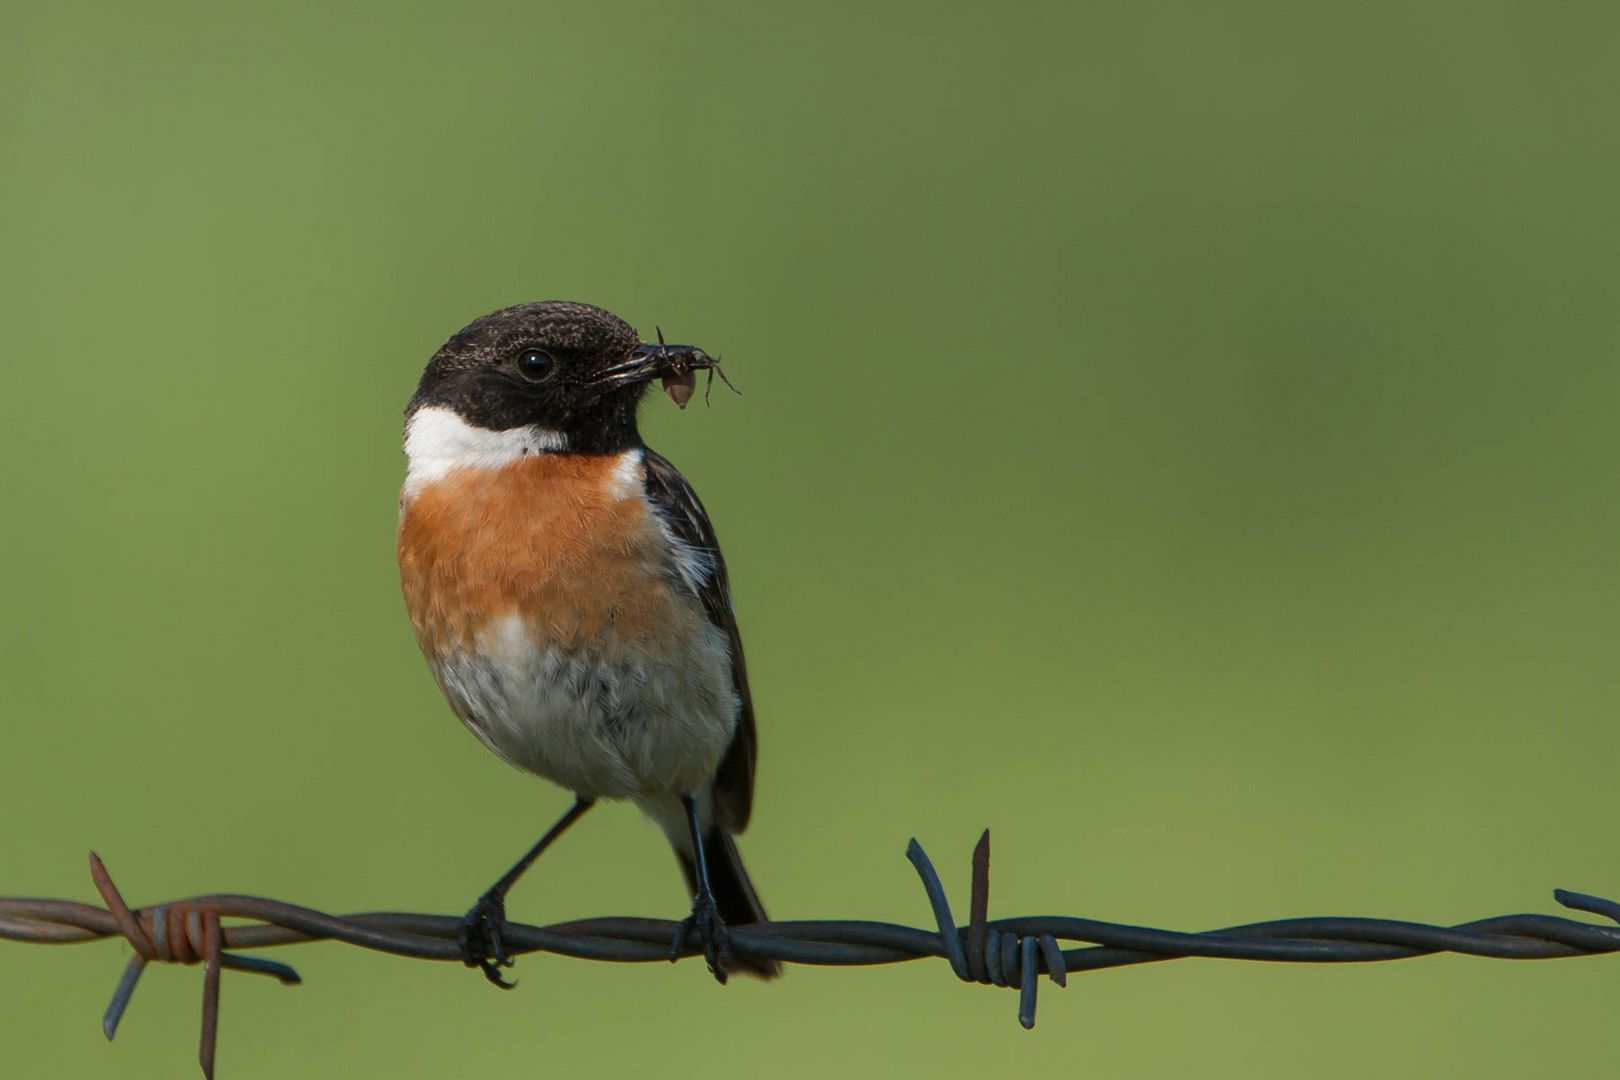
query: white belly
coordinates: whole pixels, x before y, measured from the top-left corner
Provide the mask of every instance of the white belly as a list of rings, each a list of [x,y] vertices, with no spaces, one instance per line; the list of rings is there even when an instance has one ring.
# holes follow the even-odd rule
[[[641,801],[701,791],[711,777],[735,730],[739,705],[732,685],[728,645],[723,634],[711,625],[674,658],[653,658],[639,650],[622,650],[611,656],[537,647],[515,615],[481,633],[475,647],[429,657],[430,666],[456,713],[489,748],[511,763],[588,798],[636,798]]]

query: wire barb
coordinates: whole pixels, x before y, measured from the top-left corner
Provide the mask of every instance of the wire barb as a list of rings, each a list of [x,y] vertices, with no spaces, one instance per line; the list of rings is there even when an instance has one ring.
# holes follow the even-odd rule
[[[976,843],[971,862],[970,917],[963,943],[961,932],[957,932],[938,872],[914,838],[907,852],[918,872],[936,917],[942,941],[955,973],[964,981],[1004,987],[1016,986],[1020,989],[1019,1020],[1024,1029],[1034,1028],[1039,976],[1045,973],[1060,987],[1067,986],[1066,961],[1052,933],[1022,934],[990,924],[988,917],[990,852],[990,833],[987,828]]]
[[[1513,914],[1448,926],[1374,918],[1319,917],[1275,920],[1192,934],[1062,915],[989,919],[990,839],[986,830],[973,850],[968,925],[957,926],[939,872],[915,838],[906,847],[934,917],[932,930],[865,920],[771,922],[730,928],[731,948],[743,958],[834,966],[864,966],[944,957],[960,981],[1018,989],[1018,1022],[1033,1028],[1041,974],[1062,988],[1069,973],[1195,957],[1279,962],[1342,963],[1396,960],[1447,952],[1503,959],[1546,959],[1620,953],[1620,902],[1558,889],[1553,896],[1562,907],[1608,920],[1598,925],[1553,915]],[[252,896],[214,894],[131,910],[99,857],[90,855],[91,879],[105,907],[58,899],[0,898],[0,938],[39,944],[62,944],[121,937],[134,949],[102,1019],[103,1034],[112,1039],[148,963],[203,964],[204,976],[199,1062],[209,1080],[214,1075],[221,975],[227,969],[271,976],[290,986],[301,979],[284,963],[228,952],[327,939],[409,958],[460,963],[460,916],[381,912],[336,916],[293,904]],[[618,917],[577,920],[543,927],[509,922],[503,933],[511,955],[540,952],[600,961],[649,962],[666,960],[676,921]],[[1061,948],[1060,939],[1081,947]],[[245,922],[225,927],[226,918]]]

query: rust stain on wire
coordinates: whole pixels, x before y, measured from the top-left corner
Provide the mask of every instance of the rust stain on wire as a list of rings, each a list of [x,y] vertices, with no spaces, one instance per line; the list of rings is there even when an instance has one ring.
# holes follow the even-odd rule
[[[972,853],[969,924],[957,926],[940,876],[919,843],[912,839],[906,853],[921,881],[936,925],[931,930],[865,920],[776,922],[732,928],[731,948],[746,957],[828,966],[865,966],[944,957],[960,980],[1018,989],[1018,1022],[1034,1027],[1040,977],[1065,987],[1068,973],[1193,957],[1312,963],[1354,963],[1405,959],[1445,952],[1503,959],[1548,959],[1620,952],[1620,925],[1592,924],[1552,915],[1515,914],[1447,926],[1374,918],[1318,917],[1275,920],[1192,934],[1068,916],[988,917],[990,849],[987,830]],[[460,916],[381,912],[337,916],[284,902],[244,895],[212,894],[131,910],[100,859],[90,855],[91,878],[106,907],[57,899],[0,898],[0,938],[40,944],[61,944],[122,937],[134,950],[103,1016],[103,1033],[111,1040],[147,963],[204,964],[199,1063],[209,1080],[214,1076],[221,974],[226,969],[268,975],[290,985],[301,981],[293,969],[276,961],[229,952],[329,939],[408,958],[460,962]],[[650,962],[667,960],[676,921],[613,916],[544,926],[510,923],[504,937],[512,954],[542,952],[601,961]],[[1557,889],[1553,897],[1564,907],[1620,923],[1620,902]],[[224,927],[223,918],[248,921]],[[1082,944],[1065,950],[1059,940]]]

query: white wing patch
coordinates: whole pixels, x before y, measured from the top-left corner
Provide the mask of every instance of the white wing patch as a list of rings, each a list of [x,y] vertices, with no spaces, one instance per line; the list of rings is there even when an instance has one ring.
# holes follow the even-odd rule
[[[654,504],[653,515],[667,544],[676,570],[684,585],[695,595],[699,595],[712,578],[715,571],[715,559],[712,553],[689,544],[677,535],[661,511]]]

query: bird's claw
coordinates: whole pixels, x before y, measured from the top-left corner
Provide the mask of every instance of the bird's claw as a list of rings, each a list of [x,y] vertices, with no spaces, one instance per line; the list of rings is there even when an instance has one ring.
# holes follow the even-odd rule
[[[710,973],[722,984],[726,984],[728,964],[732,956],[728,928],[720,916],[713,896],[701,891],[694,901],[691,914],[680,922],[674,934],[668,957],[673,962],[679,958],[689,933],[695,929]]]
[[[490,983],[502,989],[512,989],[517,983],[507,981],[501,974],[501,968],[511,968],[516,961],[505,950],[502,932],[506,922],[504,896],[487,892],[464,916],[458,941],[465,966],[479,968]]]

